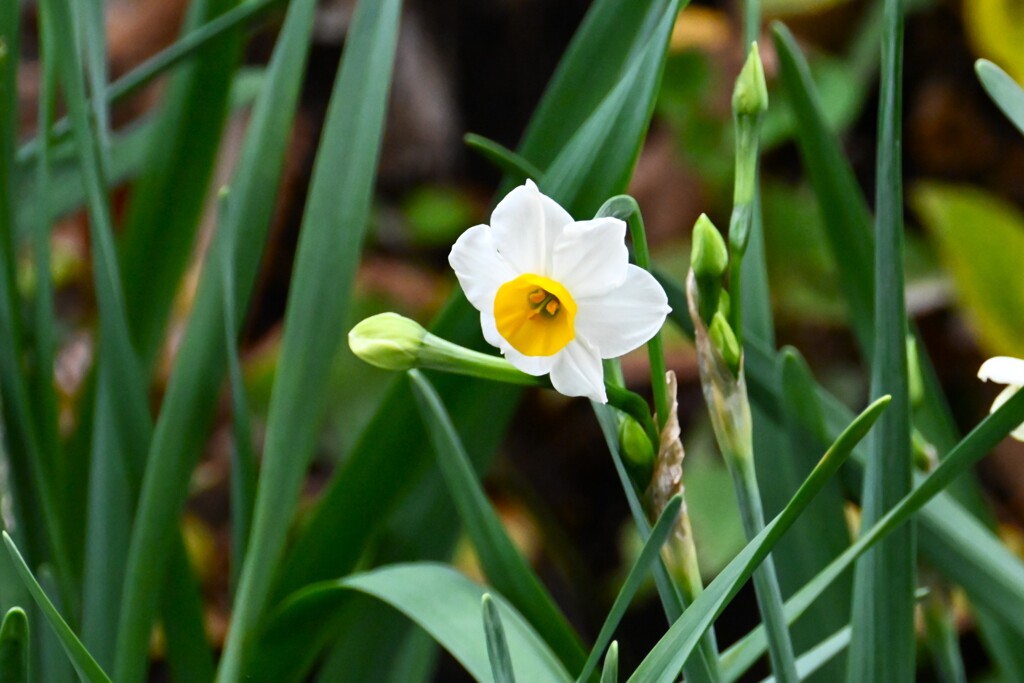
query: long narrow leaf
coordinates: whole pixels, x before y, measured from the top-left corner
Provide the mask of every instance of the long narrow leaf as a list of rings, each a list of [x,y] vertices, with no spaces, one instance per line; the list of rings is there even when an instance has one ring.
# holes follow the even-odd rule
[[[485,593],[482,599],[483,623],[487,644],[487,650],[495,683],[515,683],[514,671],[500,614],[490,594]]]
[[[889,403],[889,398],[881,398],[872,404],[848,426],[832,446],[783,511],[737,555],[674,624],[647,656],[629,680],[634,683],[670,682],[676,679],[680,670],[699,642],[704,633],[748,579],[761,561],[768,555],[773,545],[804,510],[806,506],[836,472],[875,423]]]
[[[324,381],[347,320],[353,282],[368,218],[397,38],[401,0],[361,1],[357,5],[328,112],[303,221],[285,318],[284,335],[269,411],[262,474],[257,492],[251,539],[235,603],[233,626],[226,644],[221,680],[236,681],[241,675],[245,649],[265,611],[276,567],[283,553],[284,544],[323,413],[326,390]]]
[[[409,374],[420,412],[450,494],[471,539],[484,571],[491,584],[517,608],[559,656],[568,669],[576,670],[583,666],[586,657],[579,639],[549,594],[510,539],[485,494],[447,412],[436,391],[420,372],[413,370]]]
[[[577,683],[582,683],[587,680],[596,668],[601,656],[612,637],[634,596],[641,586],[666,541],[674,528],[682,502],[682,495],[676,495],[666,505],[648,537],[622,585],[595,641],[585,665],[577,678]],[[612,657],[614,652],[609,648],[607,656]]]
[[[856,541],[789,600],[786,605],[787,618],[791,621],[799,618],[828,586],[872,546],[923,508],[926,513],[935,508],[944,490],[964,472],[986,454],[1013,429],[1024,420],[1024,393],[1016,396],[995,413],[987,417],[926,477],[879,521],[864,532]],[[740,673],[761,654],[766,645],[763,629],[759,627],[722,656],[732,674],[730,678]],[[1024,586],[1021,582],[1024,568],[1019,568],[1016,577],[1009,573],[1004,580],[992,582],[998,589],[992,592],[1005,600],[1013,594],[1019,602],[1024,596]],[[970,516],[960,512],[962,516],[948,519],[950,527],[962,530],[965,535],[977,534],[978,522],[970,522]],[[944,520],[957,508],[947,507],[942,511]],[[1004,613],[1015,608],[1011,605],[1002,609]]]
[[[13,607],[7,611],[0,626],[0,680],[7,681],[11,683],[28,683],[28,670],[29,623],[25,612],[19,607]]]
[[[51,602],[35,578],[8,534],[3,532],[3,539],[19,573],[26,586],[61,642],[78,675],[89,683],[109,683],[110,679],[103,671],[81,643]]]
[[[862,525],[865,530],[878,521],[912,489],[911,425],[907,349],[908,326],[905,299],[902,171],[901,165],[903,10],[900,0],[886,0],[882,52],[882,67],[877,160],[875,278],[875,349],[872,366],[872,395],[891,394],[894,404],[882,419],[870,444],[862,496]],[[848,680],[857,682],[883,679],[910,680],[914,673],[914,592],[916,580],[916,537],[912,523],[898,529],[859,560],[855,577],[853,601],[853,640],[850,647]]]
[[[118,681],[141,681],[148,647],[148,634],[159,599],[161,580],[167,570],[164,550],[176,531],[176,520],[187,496],[191,470],[198,457],[217,398],[224,367],[222,268],[227,250],[235,255],[237,307],[243,308],[251,293],[269,222],[307,55],[314,11],[312,0],[296,0],[291,5],[268,71],[266,86],[257,100],[234,182],[230,217],[221,224],[210,249],[210,255],[199,284],[195,302],[161,410],[150,451],[128,557],[124,598],[119,621],[116,673]]]

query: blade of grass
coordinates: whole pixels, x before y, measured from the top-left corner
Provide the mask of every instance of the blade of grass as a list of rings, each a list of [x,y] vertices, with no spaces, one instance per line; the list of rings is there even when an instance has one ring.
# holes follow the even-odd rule
[[[54,382],[54,368],[56,340],[49,239],[52,219],[49,202],[41,199],[30,203],[34,210],[32,230],[33,263],[36,275],[33,304],[32,385],[35,410],[38,419],[41,450],[48,463],[48,470],[62,482],[67,482],[67,467],[61,456],[57,412],[57,400]],[[42,138],[35,168],[35,181],[41,197],[46,197],[50,184],[50,155],[49,132],[52,126],[57,86],[56,62],[52,57],[54,42],[52,27],[44,14],[39,21],[39,29],[42,60],[42,80],[40,88],[37,119]],[[76,507],[66,504],[61,511],[61,517],[69,522],[75,518]],[[69,552],[75,565],[79,565],[81,550],[72,543]],[[75,495],[63,497],[70,501],[77,500]]]
[[[799,657],[796,663],[801,680],[805,680],[817,673],[826,665],[830,663],[848,647],[852,632],[850,626],[845,626]],[[766,677],[761,683],[774,683],[775,677]]]
[[[487,160],[504,173],[510,182],[520,183],[526,179],[539,179],[544,173],[526,159],[496,142],[485,137],[468,132],[463,139],[465,145]]]
[[[250,533],[257,480],[257,462],[252,437],[249,409],[236,340],[236,331],[240,328],[235,310],[235,269],[230,252],[226,252],[226,261],[224,268],[224,319],[226,355],[231,398],[234,442],[232,450],[231,471],[231,518],[232,542],[231,587],[237,587],[239,574],[245,555]]]
[[[482,599],[483,622],[487,646],[488,655],[495,683],[515,683],[513,666],[499,612],[490,594],[486,592]]]
[[[3,415],[9,441],[9,457],[13,498],[20,517],[26,519],[43,519],[44,524],[24,532],[22,538],[30,557],[40,561],[47,553],[54,537],[46,535],[56,521],[53,506],[45,484],[45,455],[41,452],[21,362],[23,355],[23,341],[15,281],[15,264],[13,243],[16,188],[14,157],[18,126],[18,96],[17,85],[20,36],[20,3],[1,3],[0,8],[0,394],[3,398]]]
[[[28,670],[29,623],[25,612],[19,607],[12,607],[6,613],[0,626],[0,679],[12,683],[28,683]]]
[[[911,424],[906,343],[908,328],[905,299],[902,181],[901,160],[903,13],[900,0],[886,0],[883,38],[877,157],[875,279],[875,348],[872,365],[871,395],[891,394],[893,406],[880,421],[879,428],[870,443],[862,494],[862,529],[869,529],[912,490]],[[853,633],[849,658],[848,681],[913,679],[915,666],[914,593],[916,582],[916,537],[912,522],[898,529],[859,560],[854,580],[852,627]]]
[[[577,683],[582,683],[590,678],[607,646],[636,593],[642,584],[674,527],[683,498],[676,494],[665,507],[633,564],[608,613],[588,657],[587,661],[577,679]],[[607,653],[607,658],[617,658],[617,646],[613,642]]]
[[[97,135],[102,162],[108,167],[110,124],[110,118],[106,95],[107,85],[107,65],[105,19],[105,4],[101,2],[87,2],[73,4],[75,24],[78,30],[76,43],[83,56],[82,58],[88,83],[89,101]]]
[[[2,535],[8,550],[22,579],[52,628],[59,638],[78,675],[85,681],[92,683],[109,683],[110,679],[103,671],[78,639],[49,599],[35,578],[8,534],[5,530]]]
[[[849,547],[791,598],[786,604],[787,618],[791,621],[798,619],[827,587],[871,547],[922,509],[926,513],[936,510],[945,490],[961,474],[984,456],[1024,419],[1024,393],[995,413],[985,418],[940,464],[931,474],[921,478],[919,484],[876,523],[868,529]],[[763,651],[766,646],[762,627],[758,627],[722,656],[732,680],[744,671]],[[1024,595],[1021,580],[1008,577],[993,583],[1003,588],[1003,596],[1011,594]],[[963,530],[963,534],[973,534],[978,523],[963,523],[970,517],[963,512],[963,517],[949,519],[950,525]],[[940,509],[944,520],[957,508]],[[1003,611],[1015,609],[1011,605]]]
[[[151,446],[128,557],[124,598],[119,621],[116,674],[118,681],[141,681],[148,649],[148,633],[158,602],[161,583],[167,571],[164,550],[175,532],[176,522],[188,493],[188,482],[218,398],[224,367],[222,268],[225,250],[235,254],[237,304],[244,307],[252,290],[276,194],[281,166],[307,58],[313,19],[313,0],[296,0],[291,4],[268,70],[266,87],[257,98],[233,186],[231,210],[214,237],[189,322],[167,390]]]
[[[229,86],[241,59],[242,49],[241,31],[235,28],[205,47],[200,58],[173,79],[161,109],[159,131],[147,156],[148,165],[133,189],[127,214],[121,248],[121,261],[125,279],[133,286],[126,290],[126,309],[136,347],[146,369],[150,367],[161,342],[168,313],[192,249],[227,115]],[[191,4],[185,30],[186,35],[207,21],[235,7],[239,0],[198,0]]]
[[[409,375],[419,411],[450,494],[469,535],[488,580],[536,629],[569,670],[576,670],[583,666],[586,656],[578,637],[547,591],[509,538],[496,513],[488,501],[463,445],[437,392],[421,372],[412,369]]]
[[[845,499],[840,482],[834,481],[829,484],[808,508],[808,513],[794,524],[793,531],[780,541],[773,554],[786,569],[780,576],[784,596],[792,595],[849,545],[850,536],[844,512]],[[828,442],[824,416],[816,391],[816,384],[809,368],[796,349],[785,348],[780,355],[783,421],[792,457],[787,460],[794,467],[786,473],[789,490],[794,490],[800,481],[813,466],[815,456]],[[798,651],[805,651],[817,644],[822,632],[835,632],[849,623],[852,588],[850,577],[845,576],[828,590],[828,594],[816,602],[809,617],[791,628],[794,645]],[[835,657],[818,676],[825,680],[839,680],[845,673],[845,657]],[[781,462],[776,465],[780,469],[786,466]]]
[[[784,510],[774,519],[722,570],[716,578],[672,626],[645,658],[629,680],[635,683],[667,683],[676,680],[679,672],[698,644],[702,636],[751,575],[756,567],[769,553],[773,545],[805,509],[807,505],[837,471],[887,407],[890,399],[882,398],[872,404],[854,420],[833,444]]]
[[[342,336],[349,308],[351,292],[368,219],[402,5],[400,0],[358,2],[349,31],[313,173],[285,315],[284,336],[270,404],[261,479],[257,491],[250,544],[241,575],[233,619],[220,672],[220,681],[237,681],[241,675],[246,650],[266,609],[274,573],[283,553],[286,538],[323,413],[326,385],[323,381]],[[335,282],[331,288],[323,287],[323,282]]]
[[[606,656],[601,678],[601,683],[617,683],[618,679],[618,645],[617,641],[613,641],[609,647],[608,652]]]
[[[199,26],[130,71],[108,85],[104,92],[107,105],[112,105],[135,93],[168,71],[181,64],[226,33],[254,20],[284,0],[248,0]],[[18,151],[17,158],[19,163],[26,163],[36,156],[41,140],[37,137],[25,143]],[[53,133],[55,141],[62,141],[71,130],[67,117],[55,121]]]

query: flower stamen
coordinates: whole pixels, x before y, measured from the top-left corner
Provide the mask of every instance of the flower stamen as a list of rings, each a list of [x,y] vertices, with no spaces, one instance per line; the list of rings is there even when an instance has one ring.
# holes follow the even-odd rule
[[[574,323],[576,304],[567,290],[560,283],[542,276],[531,274],[525,274],[502,285],[496,294],[494,302],[494,313],[497,330],[517,351],[528,356],[549,356],[558,352],[575,338]]]

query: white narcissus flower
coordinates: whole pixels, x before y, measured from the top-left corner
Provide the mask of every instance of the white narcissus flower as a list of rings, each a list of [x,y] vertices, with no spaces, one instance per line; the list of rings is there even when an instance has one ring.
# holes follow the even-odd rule
[[[1024,386],[1024,360],[1010,357],[995,357],[986,361],[979,370],[978,377],[984,381],[993,381],[997,383],[1007,385],[1005,389],[999,394],[993,403],[990,412],[994,412],[1004,404],[1018,391]],[[1024,424],[1012,432],[1011,436],[1020,441],[1024,441]]]
[[[552,199],[542,194],[530,180],[510,192],[495,208],[489,225],[476,225],[460,235],[448,258],[470,303],[479,310],[484,338],[520,370],[537,377],[548,373],[555,389],[566,396],[584,396],[607,403],[601,359],[618,357],[646,343],[660,330],[670,309],[665,292],[649,272],[629,263],[625,243],[626,223],[611,217],[577,222]]]

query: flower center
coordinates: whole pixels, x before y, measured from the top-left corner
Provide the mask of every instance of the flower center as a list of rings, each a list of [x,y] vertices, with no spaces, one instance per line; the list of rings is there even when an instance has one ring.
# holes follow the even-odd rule
[[[549,356],[558,352],[575,338],[574,321],[577,306],[568,291],[558,282],[542,276],[531,274],[524,274],[504,284],[498,289],[494,302],[494,315],[498,332],[518,351],[527,356]]]

